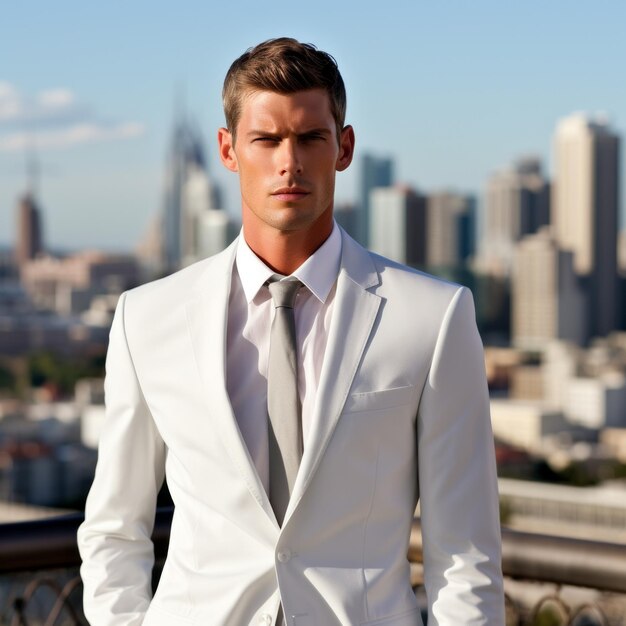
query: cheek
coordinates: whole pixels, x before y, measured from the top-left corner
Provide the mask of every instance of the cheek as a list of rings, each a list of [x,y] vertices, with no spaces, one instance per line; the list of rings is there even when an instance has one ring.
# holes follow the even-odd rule
[[[258,195],[257,187],[254,183],[249,176],[240,176],[240,187],[242,198],[247,204],[251,206],[256,204],[255,199]]]
[[[239,176],[241,199],[244,204],[255,213],[263,212],[266,205],[267,199],[268,178],[265,176],[262,168],[251,166],[251,163],[247,163],[240,169]]]
[[[259,167],[248,161],[239,161],[239,171],[240,185],[241,189],[253,193],[258,186],[262,178]]]
[[[335,172],[334,168],[326,168],[322,176],[324,183],[324,189],[326,193],[331,195],[334,193],[335,179],[336,172]]]
[[[254,151],[240,160],[240,170],[243,170],[246,174],[249,180],[260,181],[272,172],[273,166],[271,155],[265,154],[261,151]]]

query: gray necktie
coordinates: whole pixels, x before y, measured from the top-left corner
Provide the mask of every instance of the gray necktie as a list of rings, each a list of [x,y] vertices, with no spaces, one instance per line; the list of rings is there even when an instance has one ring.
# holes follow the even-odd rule
[[[268,407],[269,421],[268,425],[270,462],[270,500],[278,522],[281,526],[293,488],[302,456],[303,445],[302,441],[301,408],[298,392],[297,375],[295,320],[293,309],[297,293],[302,285],[300,281],[284,280],[267,283],[275,305],[275,314],[271,329],[268,368]]]

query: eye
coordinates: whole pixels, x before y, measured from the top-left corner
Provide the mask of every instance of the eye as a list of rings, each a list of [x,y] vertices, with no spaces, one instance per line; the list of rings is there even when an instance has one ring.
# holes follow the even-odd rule
[[[260,143],[271,144],[278,143],[278,139],[274,137],[264,136],[260,136],[262,137],[257,137],[253,139],[253,143],[259,142]]]
[[[324,136],[318,133],[314,133],[310,134],[304,135],[301,137],[301,141],[305,142],[321,140],[324,140],[325,138]]]

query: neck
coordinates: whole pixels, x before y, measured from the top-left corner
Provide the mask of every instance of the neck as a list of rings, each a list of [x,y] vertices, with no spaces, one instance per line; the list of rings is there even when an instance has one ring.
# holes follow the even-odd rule
[[[326,240],[331,234],[333,227],[332,219],[322,228],[318,228],[313,231],[308,230],[282,231],[270,228],[264,231],[254,228],[246,228],[246,219],[243,223],[243,231],[246,242],[253,252],[271,269],[279,274],[290,275],[312,255]]]

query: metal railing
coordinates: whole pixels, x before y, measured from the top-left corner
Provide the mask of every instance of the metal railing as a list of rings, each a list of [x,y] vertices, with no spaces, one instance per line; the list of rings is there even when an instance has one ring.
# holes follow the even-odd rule
[[[76,539],[77,530],[84,518],[82,514],[69,515],[26,522],[4,524],[0,525],[0,575],[28,571],[78,567],[80,562]],[[156,559],[165,557],[169,540],[169,533],[173,512],[171,508],[157,510],[152,538],[154,545]]]
[[[617,596],[613,594],[626,594],[626,545],[564,537],[528,533],[502,528],[502,569],[506,579],[505,583],[507,612],[507,625],[520,626],[528,624],[586,626],[626,626],[626,596]],[[412,529],[409,552],[414,586],[421,584],[422,540],[420,524],[416,518]],[[522,582],[534,585],[537,591],[531,603],[516,598],[513,592],[514,582]],[[589,594],[575,593],[569,588],[595,590],[595,596],[590,599]]]
[[[76,540],[76,533],[84,518],[80,513],[40,520],[0,525],[0,626],[58,626],[68,624],[74,626],[87,624],[82,611],[82,585],[78,572],[80,561]],[[153,538],[156,563],[162,562],[166,556],[173,509],[159,509],[156,514]]]
[[[626,624],[618,615],[624,600],[622,616],[626,615],[626,598],[619,597],[614,603],[614,594],[626,594],[626,545],[525,533],[503,528],[503,571],[507,579],[507,624],[518,626],[529,624],[601,625]],[[72,624],[85,624],[80,603],[79,555],[76,544],[76,531],[83,519],[81,514],[0,526],[0,579],[24,580],[19,591],[5,597],[5,606],[0,605],[0,625],[22,626]],[[167,553],[172,509],[159,509],[156,516],[153,538],[157,562],[162,561]],[[416,518],[412,529],[409,553],[412,569],[412,582],[417,589],[422,582],[422,548],[420,523]],[[509,588],[520,582],[542,585],[540,597],[529,606],[514,597]],[[594,589],[597,597],[592,600],[573,601],[564,595],[564,590],[569,587]],[[37,595],[44,591],[49,595],[44,615],[33,616],[28,613]],[[552,615],[542,622],[541,615]],[[609,610],[602,605],[608,602]]]

